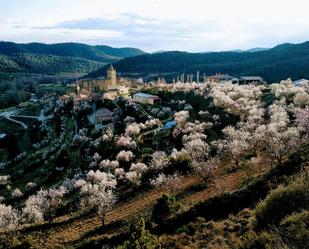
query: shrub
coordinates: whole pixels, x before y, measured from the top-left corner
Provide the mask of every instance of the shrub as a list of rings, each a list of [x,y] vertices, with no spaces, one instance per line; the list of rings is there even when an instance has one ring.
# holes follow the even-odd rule
[[[152,235],[149,231],[145,229],[145,222],[143,218],[139,222],[138,226],[132,226],[130,230],[130,236],[129,240],[125,241],[123,245],[117,248],[120,249],[151,249],[160,248],[159,244],[158,239],[155,235]]]
[[[240,249],[268,249],[277,248],[288,249],[282,241],[280,237],[275,234],[264,232],[257,234],[254,232],[250,232],[245,238],[243,242],[237,247]]]
[[[267,226],[273,224],[277,226],[284,217],[293,212],[301,211],[303,209],[309,209],[309,185],[308,181],[303,181],[298,180],[297,182],[286,187],[281,186],[269,194],[266,199],[258,204],[255,211],[256,215],[256,228],[263,228]]]
[[[157,202],[155,206],[154,207],[152,214],[152,219],[155,223],[160,224],[165,222],[167,218],[174,214],[178,211],[180,207],[175,197],[176,196],[164,194]]]
[[[281,221],[279,229],[279,232],[285,243],[292,248],[309,248],[309,211],[306,210],[299,213],[295,213],[291,215],[286,217]]]

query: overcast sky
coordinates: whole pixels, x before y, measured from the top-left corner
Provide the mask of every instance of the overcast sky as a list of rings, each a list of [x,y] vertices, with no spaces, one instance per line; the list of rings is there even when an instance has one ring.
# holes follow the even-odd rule
[[[284,42],[298,43],[309,40],[309,0],[304,0],[0,0],[0,40],[20,42],[44,42],[48,43],[63,42],[78,42],[92,44],[103,44],[118,47],[136,47],[149,52],[161,50],[214,51],[237,49],[246,49],[256,47],[271,47]]]

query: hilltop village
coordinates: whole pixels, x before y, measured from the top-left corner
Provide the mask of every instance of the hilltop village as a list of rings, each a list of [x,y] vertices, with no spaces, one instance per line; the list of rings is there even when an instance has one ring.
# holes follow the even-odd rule
[[[174,78],[171,84],[166,83],[165,78],[157,77],[156,81],[143,82],[143,78],[135,79],[130,79],[122,77],[117,77],[117,73],[112,64],[110,65],[107,71],[106,77],[91,79],[81,79],[69,85],[66,90],[66,94],[59,96],[57,101],[63,104],[73,103],[73,108],[74,112],[87,109],[91,109],[92,113],[89,117],[89,122],[97,128],[102,128],[104,124],[112,124],[114,115],[113,111],[106,108],[97,109],[96,105],[90,104],[99,101],[114,101],[120,97],[125,99],[131,104],[135,103],[155,105],[160,103],[160,97],[152,94],[143,93],[143,91],[148,92],[148,89],[155,88],[164,88],[171,89],[178,84],[199,84],[200,82],[222,83],[243,84],[263,84],[265,83],[261,77],[252,77],[254,76],[236,78],[226,74],[218,74],[208,77],[204,74],[201,78],[198,71],[196,75],[190,74],[188,75],[182,74]]]

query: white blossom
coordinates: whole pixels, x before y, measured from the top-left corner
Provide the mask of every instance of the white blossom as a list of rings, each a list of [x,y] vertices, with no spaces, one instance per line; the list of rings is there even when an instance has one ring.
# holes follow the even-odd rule
[[[117,183],[115,176],[109,173],[102,172],[99,170],[95,170],[97,171],[90,170],[87,174],[87,180],[90,182],[98,184],[104,186],[108,188],[114,189],[116,187]]]
[[[112,161],[108,159],[104,159],[106,160],[102,160],[99,165],[100,165],[100,169],[101,168],[105,169],[103,168],[114,170],[119,167],[119,162],[115,160],[112,160]]]
[[[114,135],[112,129],[108,127],[105,132],[102,136],[102,141],[107,142],[111,141],[113,139]]]
[[[22,211],[23,215],[23,219],[27,222],[37,222],[42,221],[46,219],[50,220],[54,216],[57,209],[63,206],[63,197],[69,192],[66,188],[62,186],[58,188],[52,188],[48,190],[42,190],[38,191],[36,195],[30,196],[26,201],[26,205]]]
[[[174,118],[178,126],[183,126],[187,121],[189,117],[189,112],[187,111],[179,111],[181,112],[177,112],[174,114]]]
[[[206,180],[209,178],[209,177],[218,166],[220,161],[218,157],[209,157],[206,161],[200,162],[193,162],[192,165],[193,171],[199,176]]]
[[[176,186],[179,182],[179,178],[177,174],[171,175],[166,175],[162,173],[161,173],[155,178],[150,180],[150,183],[153,187],[161,189],[172,187],[173,185]]]
[[[209,112],[208,111],[204,111],[202,110],[198,112],[198,115],[202,117],[203,118],[207,117],[209,114]]]
[[[123,168],[116,168],[115,171],[115,176],[119,179],[124,179],[125,175],[125,172]]]
[[[145,173],[148,169],[147,165],[143,163],[137,162],[139,163],[132,163],[130,169],[130,171],[134,171],[140,174],[141,174]]]
[[[121,151],[117,154],[116,159],[119,161],[124,161],[128,162],[131,161],[134,156],[134,155],[131,151],[127,151],[123,150]]]
[[[158,169],[160,170],[167,166],[169,162],[169,160],[165,152],[163,151],[157,151],[152,154],[152,159],[149,166],[154,169]]]
[[[17,210],[16,210],[10,206],[6,206],[6,205],[0,203],[0,228],[4,228],[6,230],[13,230],[18,226],[19,222],[19,216]]]
[[[136,149],[137,145],[135,141],[130,137],[124,136],[120,136],[122,137],[119,137],[116,143],[117,146],[120,147],[125,147],[131,149]]]
[[[125,175],[125,179],[126,179],[130,182],[136,185],[140,185],[141,183],[140,178],[141,180],[141,174],[137,173],[139,172],[133,171],[128,171],[130,172],[126,172]]]
[[[206,158],[207,158],[209,150],[209,145],[205,142],[198,138],[199,139],[191,140],[184,144],[184,149],[191,158],[192,162],[196,161],[197,162],[205,161],[203,160]]]
[[[12,193],[12,197],[14,198],[18,198],[22,196],[23,196],[23,194],[19,188],[16,188]]]
[[[138,125],[140,124],[135,123],[131,123],[133,124],[128,125],[125,130],[125,135],[128,136],[135,136],[139,135],[139,134],[141,130],[140,126]]]
[[[7,185],[10,178],[10,176],[8,175],[0,175],[0,186],[3,185]]]

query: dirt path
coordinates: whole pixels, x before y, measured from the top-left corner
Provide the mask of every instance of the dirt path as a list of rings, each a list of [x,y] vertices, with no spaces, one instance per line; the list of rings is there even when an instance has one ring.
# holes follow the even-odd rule
[[[223,193],[224,192],[228,192],[232,191],[236,189],[240,186],[240,180],[244,178],[245,176],[244,172],[242,171],[237,171],[232,173],[223,176],[219,178],[215,178],[213,182],[206,188],[187,197],[180,201],[182,205],[187,207],[191,207],[201,201],[217,196]]]

